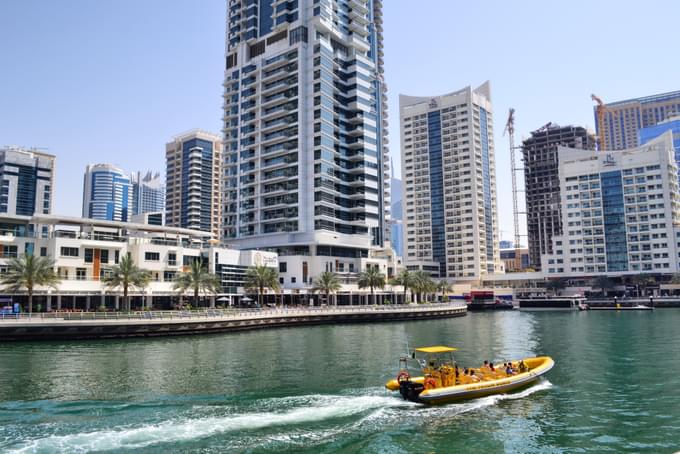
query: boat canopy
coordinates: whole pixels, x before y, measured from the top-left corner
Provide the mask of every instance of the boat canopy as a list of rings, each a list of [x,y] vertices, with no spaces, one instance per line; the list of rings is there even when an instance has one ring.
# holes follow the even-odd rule
[[[443,353],[456,351],[457,349],[452,347],[442,346],[432,346],[428,347],[424,347],[416,348],[415,351],[423,353]]]

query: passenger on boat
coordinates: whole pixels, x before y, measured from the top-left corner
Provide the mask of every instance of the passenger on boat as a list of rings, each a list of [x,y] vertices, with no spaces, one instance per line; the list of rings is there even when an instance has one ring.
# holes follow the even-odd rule
[[[490,361],[488,366],[491,371],[494,372],[496,371],[492,362],[491,363]]]
[[[505,371],[508,376],[513,375],[515,375],[515,371],[514,370],[511,366],[510,363],[508,363],[506,368]]]
[[[521,373],[526,372],[528,371],[528,367],[526,365],[523,360],[520,360],[519,365],[519,372]]]

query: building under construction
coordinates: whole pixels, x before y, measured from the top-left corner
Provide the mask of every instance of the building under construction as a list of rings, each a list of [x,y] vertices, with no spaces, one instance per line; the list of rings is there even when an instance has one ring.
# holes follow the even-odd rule
[[[552,236],[562,234],[561,216],[558,146],[562,146],[590,150],[595,150],[595,137],[582,127],[574,126],[563,126],[549,123],[541,128],[531,133],[531,137],[523,141],[522,147],[524,170],[528,243],[531,267],[537,270],[541,268],[541,254],[552,253]]]

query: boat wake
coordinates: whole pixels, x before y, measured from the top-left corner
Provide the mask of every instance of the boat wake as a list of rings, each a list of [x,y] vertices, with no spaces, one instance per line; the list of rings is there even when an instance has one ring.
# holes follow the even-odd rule
[[[12,453],[89,452],[120,450],[133,450],[166,443],[182,444],[219,436],[220,446],[230,448],[299,446],[328,441],[343,432],[375,432],[381,428],[394,427],[395,422],[424,423],[431,417],[451,416],[476,410],[506,400],[520,399],[534,393],[551,387],[549,382],[543,381],[519,393],[486,397],[469,402],[441,407],[426,407],[405,401],[378,388],[358,390],[339,395],[313,395],[279,398],[261,399],[243,406],[211,406],[207,408],[197,405],[158,423],[144,423],[137,425],[122,425],[109,429],[69,434],[57,433],[44,437],[24,441],[0,448]]]

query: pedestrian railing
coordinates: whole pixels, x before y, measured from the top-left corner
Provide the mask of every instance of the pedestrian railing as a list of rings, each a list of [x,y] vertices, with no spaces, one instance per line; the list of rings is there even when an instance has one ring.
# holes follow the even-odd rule
[[[193,310],[149,311],[111,312],[71,312],[57,311],[36,313],[0,314],[0,321],[34,321],[38,322],[53,320],[82,321],[109,320],[167,320],[190,319],[221,319],[228,318],[232,319],[265,318],[280,316],[294,316],[351,313],[411,312],[427,312],[432,310],[451,309],[465,309],[465,303],[424,303],[426,304],[396,305],[335,306],[317,307],[292,306],[265,308],[240,308]]]

